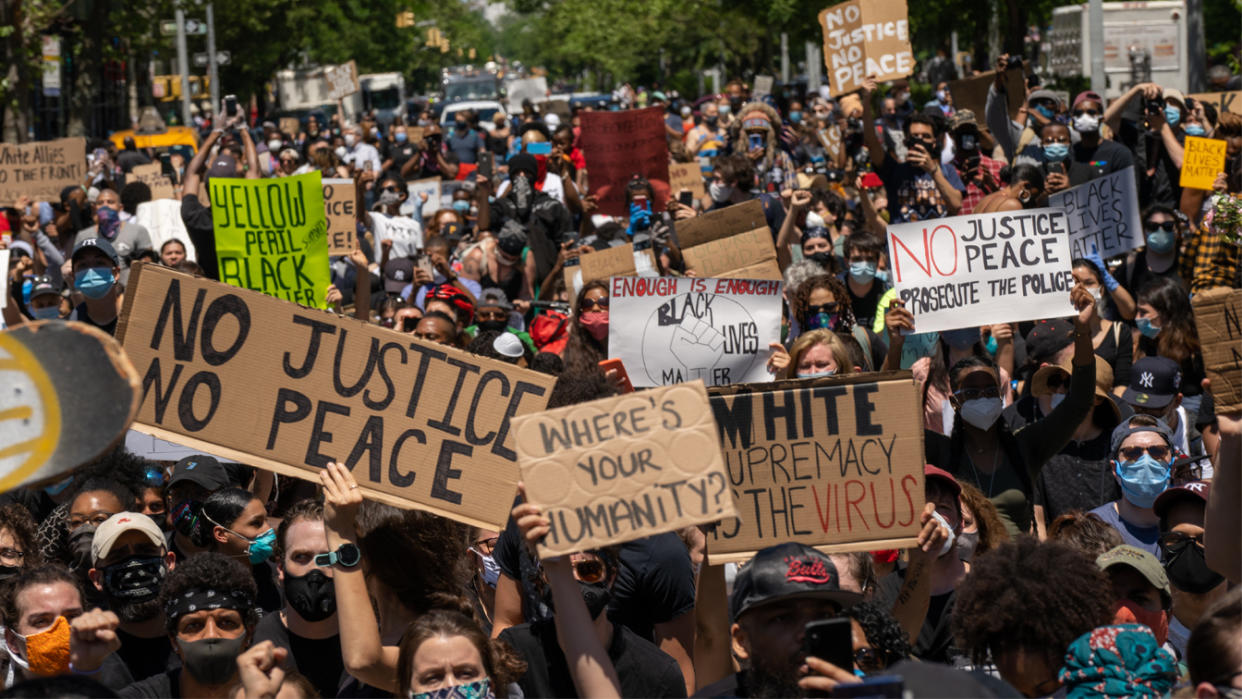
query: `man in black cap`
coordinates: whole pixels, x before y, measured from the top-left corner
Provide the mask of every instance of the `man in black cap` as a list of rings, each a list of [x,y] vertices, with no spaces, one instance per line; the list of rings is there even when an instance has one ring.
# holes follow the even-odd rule
[[[35,320],[52,320],[59,319],[62,299],[62,287],[49,276],[41,275],[32,278],[31,283],[30,299],[28,305],[30,316]]]
[[[508,221],[521,225],[527,236],[526,246],[533,257],[534,269],[533,280],[544,280],[551,271],[558,258],[560,245],[573,237],[572,219],[568,209],[541,189],[538,178],[539,169],[536,157],[527,153],[518,153],[508,160],[510,181],[508,189],[490,205],[489,229],[500,232]]]
[[[1206,521],[1206,508],[1211,489],[1210,481],[1195,480],[1169,488],[1156,499],[1153,509],[1160,522],[1160,545],[1164,569],[1171,587],[1172,611],[1169,621],[1169,640],[1182,658],[1186,657],[1186,646],[1191,631],[1208,609],[1227,593],[1227,586],[1223,575],[1208,566],[1203,545]]]
[[[1183,395],[1178,391],[1181,384],[1181,372],[1177,362],[1167,357],[1153,356],[1138,359],[1132,366],[1129,383],[1122,397],[1133,409],[1136,414],[1146,414],[1160,419],[1172,432],[1174,445],[1180,453],[1195,457],[1203,457],[1205,453],[1202,436],[1187,417],[1185,409],[1181,406]],[[1203,477],[1210,478],[1210,462],[1208,462],[1209,472]]]
[[[167,550],[176,554],[176,560],[184,560],[188,554],[200,553],[206,550],[194,544],[191,539],[202,504],[214,492],[234,484],[225,468],[213,456],[196,454],[181,459],[174,465],[166,490],[166,510],[169,514],[169,523],[172,527],[166,536],[168,543]]]
[[[410,286],[414,277],[414,268],[412,259],[405,257],[398,257],[388,260],[384,267],[384,282],[385,292],[390,296],[401,296],[404,289]]]
[[[82,294],[86,301],[74,308],[68,319],[88,323],[109,334],[114,334],[118,318],[121,292],[118,286],[120,271],[119,257],[110,243],[101,237],[84,239],[76,245],[71,256],[74,290]]]
[[[247,165],[244,175],[245,179],[257,179],[261,176],[257,151],[248,129],[244,127],[244,117],[240,115],[230,119],[222,128],[214,129],[186,168],[183,184],[182,209],[181,213],[184,225],[196,249],[197,261],[207,278],[218,280],[219,276],[212,215],[209,201],[205,204],[199,201],[198,195],[200,183],[209,197],[209,182],[212,177],[234,178],[243,176],[236,159],[223,149],[213,157],[213,149],[226,129],[235,129],[242,141]],[[200,173],[211,158],[206,175],[200,178]]]

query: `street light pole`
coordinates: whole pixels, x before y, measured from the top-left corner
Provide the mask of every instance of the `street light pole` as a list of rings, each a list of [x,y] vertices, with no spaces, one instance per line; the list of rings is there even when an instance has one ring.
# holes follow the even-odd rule
[[[213,110],[219,109],[221,104],[220,95],[220,89],[218,81],[216,44],[215,39],[213,2],[207,1],[206,6],[208,72],[211,102]]]
[[[190,70],[188,61],[185,25],[185,14],[181,3],[177,1],[175,11],[178,63],[179,61],[183,125],[192,125],[191,112],[190,88],[188,76]]]

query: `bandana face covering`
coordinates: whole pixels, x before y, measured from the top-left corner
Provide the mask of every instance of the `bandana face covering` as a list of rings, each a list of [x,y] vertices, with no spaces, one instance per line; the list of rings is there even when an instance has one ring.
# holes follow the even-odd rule
[[[484,679],[469,683],[456,685],[426,692],[417,693],[411,690],[408,695],[409,699],[496,699],[492,691],[489,678]]]
[[[98,232],[110,241],[116,238],[120,224],[119,213],[110,207],[99,207],[96,212],[98,220]]]
[[[19,640],[18,649],[9,648],[9,653],[16,665],[34,674],[45,677],[69,674],[70,624],[64,616],[59,616],[50,628],[40,632],[26,636],[14,633]]]

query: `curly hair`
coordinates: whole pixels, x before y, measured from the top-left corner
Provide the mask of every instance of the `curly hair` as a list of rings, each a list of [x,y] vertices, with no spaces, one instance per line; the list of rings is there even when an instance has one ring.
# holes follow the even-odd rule
[[[994,550],[1010,538],[996,507],[978,488],[966,482],[958,481],[961,488],[961,502],[971,513],[979,534],[978,543],[975,550],[975,556]]]
[[[788,266],[784,273],[784,293],[787,301],[791,306],[797,290],[806,280],[825,274],[825,268],[809,259],[803,259]]]
[[[407,609],[418,615],[436,608],[455,608],[462,590],[472,575],[471,561],[466,555],[469,544],[469,528],[451,520],[418,510],[405,510],[365,500],[358,512],[357,523],[358,543],[367,575],[388,587]]]
[[[1097,515],[1079,510],[1072,510],[1057,516],[1047,528],[1047,538],[1051,541],[1058,541],[1075,548],[1093,558],[1125,543],[1117,529],[1105,522]]]
[[[248,596],[253,602],[241,613],[247,630],[252,630],[259,620],[258,608],[254,602],[258,593],[254,577],[250,569],[238,561],[223,554],[212,552],[204,552],[180,561],[168,574],[160,590],[159,607],[165,609],[169,601],[183,595],[188,591],[198,589],[222,591],[239,591]],[[166,633],[176,636],[177,618],[165,618]]]
[[[31,586],[62,582],[68,584],[81,595],[82,590],[77,578],[68,568],[60,564],[52,563],[24,569],[17,575],[5,581],[0,589],[0,621],[10,628],[16,628],[21,616],[21,611],[17,606],[17,598],[21,592]]]
[[[836,330],[844,332],[850,332],[856,322],[853,314],[850,295],[843,282],[831,275],[821,274],[810,278],[799,284],[794,295],[791,311],[794,318],[805,327],[806,315],[812,293],[818,289],[826,289],[832,293],[835,301],[838,305],[840,322]]]
[[[575,311],[569,324],[568,339],[562,356],[565,363],[565,373],[575,376],[597,373],[602,376],[602,370],[598,367],[599,362],[607,357],[607,345],[598,341],[581,325],[579,309],[588,292],[598,289],[609,292],[608,281],[597,279],[587,281],[577,295],[573,307]]]
[[[1108,579],[1089,557],[1078,550],[1058,542],[1041,542],[1029,536],[1021,536],[975,559],[971,572],[958,588],[952,619],[952,630],[957,645],[978,666],[1006,651],[1021,650],[1045,655],[1052,666],[1060,666],[1060,659],[1071,642],[1082,634],[1111,621],[1112,617]]]
[[[289,529],[297,520],[324,521],[324,507],[322,501],[306,498],[296,502],[289,507],[276,530],[276,538],[274,544],[273,559],[283,564],[286,538]]]
[[[502,640],[491,639],[468,614],[458,610],[438,609],[421,616],[407,627],[399,648],[398,673],[399,696],[409,696],[414,667],[414,656],[421,645],[427,640],[438,637],[465,637],[476,649],[480,655],[485,673],[490,681],[494,692],[503,693],[505,687],[520,678],[526,669],[526,664],[518,653]]]
[[[909,641],[908,635],[886,608],[874,602],[863,602],[845,610],[845,615],[857,622],[862,628],[868,642],[873,649],[880,652],[885,667],[911,657],[914,651]]]
[[[39,565],[42,561],[37,538],[37,527],[33,518],[25,506],[15,503],[0,505],[0,531],[8,531],[22,551],[23,555],[23,567],[27,568]]]

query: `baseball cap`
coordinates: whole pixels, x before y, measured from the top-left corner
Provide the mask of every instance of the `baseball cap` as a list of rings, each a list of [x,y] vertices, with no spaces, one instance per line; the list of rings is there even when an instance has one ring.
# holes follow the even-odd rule
[[[1169,446],[1176,452],[1177,450],[1171,429],[1161,420],[1154,418],[1156,425],[1132,424],[1134,419],[1141,416],[1133,415],[1116,426],[1112,432],[1110,440],[1110,454],[1116,457],[1119,449],[1123,443],[1130,435],[1141,432],[1154,432],[1161,435]]]
[[[1077,108],[1082,101],[1092,101],[1096,102],[1102,106],[1104,105],[1104,101],[1098,93],[1090,90],[1082,91],[1073,99],[1073,108]]]
[[[1028,97],[1028,104],[1030,104],[1040,100],[1049,100],[1056,104],[1058,108],[1061,107],[1061,100],[1055,92],[1047,89],[1040,89],[1032,92]]]
[[[1178,501],[1189,499],[1202,503],[1206,505],[1210,493],[1211,485],[1209,481],[1199,481],[1188,482],[1169,488],[1159,495],[1153,504],[1153,510],[1157,516],[1163,519],[1174,504]]]
[[[949,130],[952,131],[964,125],[971,125],[978,126],[974,111],[967,109],[961,109],[956,111],[949,121]]]
[[[515,256],[520,254],[527,243],[528,238],[525,230],[520,224],[512,220],[508,220],[502,227],[497,237],[497,246],[508,255]]]
[[[389,293],[400,293],[404,287],[412,283],[413,279],[413,262],[410,258],[402,258],[389,259],[384,268],[384,281],[385,291]]]
[[[1186,107],[1186,98],[1181,90],[1174,88],[1162,88],[1163,96],[1163,100],[1175,100],[1184,110]]]
[[[31,287],[30,296],[32,300],[40,296],[47,295],[51,295],[60,296],[62,287],[50,277],[46,275],[41,275],[33,278]]]
[[[1179,391],[1181,375],[1178,363],[1168,357],[1151,356],[1138,359],[1132,366],[1129,383],[1122,397],[1129,405],[1146,408],[1163,408],[1173,400]]]
[[[86,238],[75,246],[71,255],[71,261],[76,260],[80,252],[89,248],[93,248],[103,252],[116,265],[120,265],[120,258],[112,245],[106,238],[100,237]]]
[[[169,489],[181,481],[193,482],[209,490],[214,491],[229,486],[231,482],[225,469],[214,457],[202,454],[195,454],[182,459],[175,464],[168,482]]]
[[[162,547],[166,546],[163,532],[148,515],[127,511],[114,514],[102,523],[96,530],[91,545],[92,562],[96,564],[108,556],[114,543],[127,531],[139,531],[146,535],[153,544]]]
[[[1025,339],[1028,355],[1034,362],[1042,362],[1047,360],[1058,352],[1072,344],[1074,327],[1071,321],[1064,319],[1054,319],[1037,322],[1028,333]]]
[[[1131,545],[1120,545],[1096,557],[1096,564],[1101,570],[1106,571],[1110,568],[1117,565],[1125,565],[1137,571],[1154,587],[1160,590],[1164,608],[1168,609],[1171,605],[1171,590],[1167,576],[1159,560],[1149,552]]]
[[[954,476],[948,472],[940,468],[930,464],[925,464],[924,469],[925,479],[933,478],[947,485],[955,494],[960,496],[961,492],[961,486]]]
[[[223,178],[236,177],[236,160],[231,154],[225,153],[220,153],[213,161],[207,172],[208,177],[219,177]]]
[[[490,308],[500,308],[507,311],[512,311],[513,307],[502,290],[497,288],[488,288],[481,291],[477,302],[475,305],[475,309]]]
[[[802,543],[788,542],[761,549],[737,574],[730,603],[730,611],[734,620],[752,609],[781,601],[797,599],[826,599],[846,607],[862,601],[861,595],[840,588],[839,574],[828,555]]]
[[[8,247],[11,253],[20,253],[28,257],[33,258],[33,248],[28,242],[21,240],[13,240]],[[5,218],[6,224],[7,226],[7,218]]]

